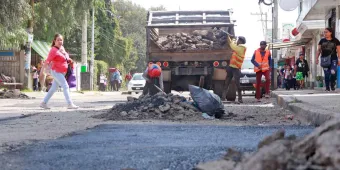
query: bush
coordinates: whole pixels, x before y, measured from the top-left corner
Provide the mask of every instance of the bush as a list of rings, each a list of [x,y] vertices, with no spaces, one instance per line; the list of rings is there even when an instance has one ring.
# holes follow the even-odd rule
[[[100,75],[101,73],[105,74],[107,78],[109,78],[109,74],[108,70],[109,68],[107,63],[103,61],[99,60],[95,60],[94,74],[94,78],[93,83],[94,81],[94,87],[95,85],[94,89],[98,90],[99,83],[100,79]]]

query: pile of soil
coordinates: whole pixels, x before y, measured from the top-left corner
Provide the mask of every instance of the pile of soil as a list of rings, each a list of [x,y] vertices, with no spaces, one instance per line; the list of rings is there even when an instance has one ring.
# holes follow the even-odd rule
[[[17,89],[13,90],[9,90],[5,89],[2,91],[0,91],[0,99],[32,99],[32,98],[21,92],[19,92],[21,91]]]
[[[152,97],[148,95],[144,96],[143,95],[138,98],[128,97],[128,102],[126,103],[117,104],[111,109],[106,113],[99,115],[95,116],[95,118],[98,118],[110,120],[127,120],[140,119],[138,120],[147,119],[154,119],[177,120],[181,120],[186,119],[184,120],[202,119],[202,113],[185,98],[186,97],[170,94],[158,93]]]
[[[252,154],[243,154],[234,150],[229,149],[223,160],[222,160],[199,164],[195,169],[198,170],[270,170],[340,170],[340,153],[339,149],[340,133],[340,119],[336,119],[328,122],[314,130],[312,133],[301,139],[297,139],[293,136],[285,137],[285,131],[281,130],[266,138],[258,144],[258,151]]]
[[[170,34],[166,36],[160,36],[157,42],[158,46],[163,50],[172,51],[176,51],[197,50],[222,49],[225,48],[227,41],[227,33],[221,30],[214,28],[216,29],[206,30],[196,30],[194,31],[190,34],[184,33]]]

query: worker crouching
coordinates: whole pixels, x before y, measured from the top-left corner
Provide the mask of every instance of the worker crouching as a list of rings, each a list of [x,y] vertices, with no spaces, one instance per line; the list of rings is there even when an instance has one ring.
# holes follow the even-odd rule
[[[159,65],[151,63],[149,63],[149,65],[145,71],[144,70],[143,76],[146,81],[146,83],[143,90],[143,95],[147,95],[147,94],[151,95],[155,95],[156,93],[160,92],[158,88],[160,88],[163,92],[164,90],[163,79],[162,70]],[[155,87],[156,86],[158,87]]]

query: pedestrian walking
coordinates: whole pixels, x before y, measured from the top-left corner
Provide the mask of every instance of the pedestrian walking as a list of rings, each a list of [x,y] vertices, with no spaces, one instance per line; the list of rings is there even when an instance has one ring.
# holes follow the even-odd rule
[[[308,76],[309,68],[307,60],[306,61],[303,53],[300,53],[299,58],[296,62],[295,65],[295,70],[296,80],[297,80],[299,85],[299,89],[303,89],[304,87],[305,77]]]
[[[267,45],[266,41],[261,41],[260,44],[260,48],[255,51],[251,61],[254,65],[254,72],[256,72],[256,100],[257,98],[258,102],[261,102],[262,93],[261,92],[261,87],[262,77],[264,74],[265,78],[265,98],[269,98],[270,75],[271,65],[271,55],[270,51],[266,49]]]
[[[230,63],[228,67],[227,65],[226,72],[227,70],[227,75],[224,86],[224,90],[222,96],[222,100],[226,100],[226,93],[228,90],[232,79],[234,78],[237,89],[238,95],[238,102],[243,103],[242,96],[242,90],[240,85],[241,69],[242,65],[244,61],[246,50],[247,49],[245,45],[246,41],[245,37],[241,36],[239,36],[237,41],[235,44],[235,41],[231,39],[229,35],[228,34],[228,39],[230,47],[233,51],[230,61]]]
[[[115,69],[111,76],[111,90],[114,91],[119,91],[120,75],[120,71],[119,73],[118,69]]]
[[[127,75],[126,73],[125,79],[126,85],[127,87],[132,78],[131,72],[129,71]]]
[[[33,66],[32,68],[33,76],[32,74],[33,80],[33,91],[38,91],[39,89],[38,80],[39,76],[37,68]]]
[[[69,86],[65,77],[65,76],[68,72],[69,68],[69,64],[73,62],[73,61],[66,52],[63,46],[63,39],[62,35],[58,34],[57,33],[54,37],[52,44],[52,47],[46,60],[44,64],[44,67],[51,67],[51,75],[53,76],[53,80],[51,88],[49,89],[40,106],[41,107],[45,109],[50,109],[47,105],[48,102],[53,95],[57,90],[60,85],[63,89],[63,92],[69,109],[75,109],[80,108],[74,104],[71,99],[69,90]]]
[[[316,62],[318,65],[319,61],[319,56],[321,60],[320,64],[324,71],[325,79],[326,91],[329,92],[330,90],[335,91],[335,83],[337,75],[337,66],[340,66],[340,58],[339,60],[340,54],[340,44],[339,40],[335,37],[334,32],[332,28],[326,28],[324,31],[324,38],[323,38],[319,41],[317,54],[316,57]]]
[[[284,71],[284,76],[285,86],[286,90],[290,90],[290,88],[292,88],[294,84],[293,79],[293,73],[290,65],[287,65],[285,70]]]
[[[143,89],[143,95],[148,95],[146,94],[153,95],[154,95],[160,91],[155,87],[155,86],[159,87],[162,91],[164,91],[164,87],[163,80],[162,70],[159,65],[151,63],[149,63],[148,67],[147,67],[142,76],[146,81],[146,83]]]

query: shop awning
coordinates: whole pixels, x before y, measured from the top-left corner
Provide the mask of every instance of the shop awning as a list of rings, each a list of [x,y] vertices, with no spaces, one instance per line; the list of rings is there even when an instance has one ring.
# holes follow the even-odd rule
[[[50,50],[51,46],[51,44],[46,42],[40,41],[33,41],[32,46],[33,50],[37,52],[43,59],[46,59]]]
[[[287,48],[292,47],[305,45],[308,42],[304,41],[292,41],[290,42],[273,43],[270,43],[268,46],[269,49],[273,49],[271,48],[276,49]]]

